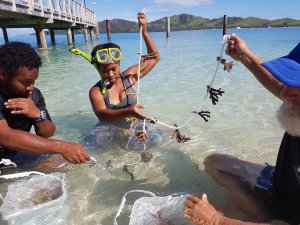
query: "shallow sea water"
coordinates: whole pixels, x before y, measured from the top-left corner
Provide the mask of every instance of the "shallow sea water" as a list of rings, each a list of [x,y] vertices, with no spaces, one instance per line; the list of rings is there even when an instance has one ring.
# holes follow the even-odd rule
[[[196,114],[190,123],[181,132],[192,139],[185,143],[177,143],[172,137],[172,131],[165,127],[158,125],[151,126],[153,141],[147,146],[147,150],[153,154],[153,159],[148,163],[139,161],[139,152],[128,145],[128,138],[113,137],[113,125],[99,124],[93,113],[89,102],[88,91],[99,79],[97,72],[84,58],[70,54],[66,36],[56,35],[57,44],[48,51],[39,51],[43,64],[36,85],[43,93],[51,116],[57,127],[56,135],[52,138],[81,142],[98,162],[95,166],[81,165],[68,165],[68,171],[65,176],[68,195],[59,214],[44,215],[47,222],[47,216],[58,224],[111,224],[119,206],[122,196],[128,191],[136,189],[151,191],[160,196],[165,196],[177,193],[185,193],[198,195],[204,192],[208,194],[209,200],[219,209],[229,216],[245,219],[251,219],[241,214],[224,189],[216,184],[203,170],[203,159],[213,153],[226,153],[261,163],[274,164],[283,132],[276,120],[275,113],[281,102],[267,92],[241,64],[236,62],[230,74],[219,68],[213,87],[220,88],[226,92],[215,106],[207,98],[202,109],[211,111],[211,118],[207,124]],[[144,113],[155,117],[171,126],[175,123],[181,125],[192,115],[191,111],[199,108],[206,93],[206,86],[210,83],[217,64],[216,58],[221,50],[222,30],[202,30],[200,31],[190,31],[172,32],[169,41],[165,37],[165,33],[150,33],[161,53],[161,60],[151,73],[140,81],[140,103],[145,106]],[[299,42],[300,28],[272,28],[270,29],[251,29],[229,30],[228,34],[234,32],[247,41],[252,50],[266,60],[285,55]],[[131,34],[112,34],[112,41],[120,45],[123,53],[122,70],[138,62],[139,33]],[[83,35],[75,35],[76,47],[89,54],[96,44],[106,42],[106,36],[102,35],[93,43],[83,43]],[[120,225],[129,224],[130,207],[141,194],[130,194],[126,206],[118,221]],[[32,213],[30,217],[15,220],[13,224],[31,224],[39,218]],[[10,37],[10,41],[17,40],[35,44],[34,36]],[[135,179],[130,181],[130,176],[122,171],[123,164],[128,164],[128,170],[134,174]],[[109,159],[113,165],[112,172],[107,172],[103,169]],[[1,182],[2,187],[8,185]],[[4,42],[0,37],[0,43]]]

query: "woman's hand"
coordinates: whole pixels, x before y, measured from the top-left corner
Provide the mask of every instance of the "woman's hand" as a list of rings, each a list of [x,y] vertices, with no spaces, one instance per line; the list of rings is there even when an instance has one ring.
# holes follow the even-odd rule
[[[142,11],[138,13],[138,18],[137,16],[139,26],[141,26],[143,31],[147,31],[147,19],[145,15],[144,11]]]
[[[151,118],[149,117],[144,115],[138,110],[143,109],[145,108],[141,105],[138,105],[136,104],[131,106],[127,109],[130,111],[130,115],[133,117],[135,117],[142,120],[146,120],[144,119],[148,120]]]

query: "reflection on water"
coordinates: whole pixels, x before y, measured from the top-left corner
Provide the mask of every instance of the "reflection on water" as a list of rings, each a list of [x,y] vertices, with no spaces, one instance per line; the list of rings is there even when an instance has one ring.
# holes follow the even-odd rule
[[[43,63],[36,85],[44,94],[49,112],[57,126],[55,138],[81,142],[98,162],[94,166],[82,165],[68,165],[65,179],[68,195],[64,203],[69,209],[66,224],[111,224],[124,193],[134,189],[150,190],[160,196],[165,196],[180,192],[198,195],[205,192],[212,203],[227,215],[237,218],[251,219],[239,211],[234,203],[229,199],[226,191],[215,183],[203,170],[203,159],[211,153],[227,153],[261,163],[267,162],[274,164],[283,132],[276,121],[274,112],[281,102],[267,92],[241,64],[235,63],[231,73],[225,73],[220,67],[213,88],[221,88],[226,92],[219,100],[218,104],[214,106],[207,100],[202,109],[211,112],[211,118],[206,124],[198,115],[185,127],[180,131],[192,139],[185,143],[177,143],[172,137],[173,131],[157,124],[152,126],[147,132],[149,140],[146,144],[146,150],[152,154],[151,160],[146,163],[140,160],[140,154],[144,146],[136,140],[135,132],[128,132],[129,124],[125,127],[119,125],[98,123],[90,105],[88,94],[90,88],[99,80],[99,76],[94,68],[82,58],[71,54],[67,45],[65,36],[57,36],[57,44],[47,53],[41,52]],[[141,80],[140,88],[141,92],[140,101],[145,107],[144,113],[157,118],[170,125],[176,124],[181,125],[191,116],[191,112],[199,107],[206,92],[206,85],[209,84],[216,67],[216,57],[220,52],[221,30],[216,30],[173,32],[171,39],[167,41],[164,33],[151,33],[161,55],[161,60],[149,75]],[[286,29],[273,29],[242,29],[234,31],[247,41],[260,56],[266,59],[287,54],[287,50],[299,42],[300,28]],[[121,65],[123,70],[138,62],[139,37],[137,33],[113,34],[113,41],[121,46],[123,53]],[[142,194],[131,194],[128,198],[124,213],[117,219],[120,225],[129,224],[130,207]],[[88,54],[98,42],[84,44],[82,36],[76,35],[76,47]],[[127,170],[134,175],[134,181],[124,170],[124,165],[127,165]],[[1,193],[5,192],[6,182],[1,182]],[[105,169],[109,160],[112,166],[110,172]],[[34,38],[28,40],[34,43]]]

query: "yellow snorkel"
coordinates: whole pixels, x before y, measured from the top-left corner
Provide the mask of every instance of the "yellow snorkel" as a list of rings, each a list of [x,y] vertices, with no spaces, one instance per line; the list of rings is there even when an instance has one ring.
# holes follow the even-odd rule
[[[101,92],[103,95],[107,92],[106,91],[107,82],[105,82],[105,78],[102,75],[100,71],[100,70],[96,64],[92,59],[92,58],[85,53],[78,49],[74,47],[70,48],[69,51],[75,55],[79,55],[81,56],[90,62],[95,68],[98,72],[101,78],[102,89]]]

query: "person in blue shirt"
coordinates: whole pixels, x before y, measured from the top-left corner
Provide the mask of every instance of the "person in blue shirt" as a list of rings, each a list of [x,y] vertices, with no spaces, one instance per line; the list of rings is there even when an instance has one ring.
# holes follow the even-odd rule
[[[251,51],[244,40],[233,34],[228,37],[228,45],[225,53],[230,56],[235,60],[240,61],[256,78],[263,86],[283,102],[277,113],[278,120],[285,131],[278,154],[275,167],[270,165],[261,165],[257,163],[244,160],[224,154],[214,154],[207,157],[204,162],[206,172],[214,178],[218,184],[228,189],[230,193],[236,201],[239,207],[243,209],[250,214],[254,220],[259,220],[267,208],[270,214],[270,218],[281,220],[293,225],[300,224],[300,42],[288,55],[275,59],[266,62]],[[208,224],[221,225],[260,224],[240,221],[228,218],[222,215],[209,203],[205,194],[199,198],[194,196],[189,197],[186,201],[184,210],[185,218],[197,225]]]

